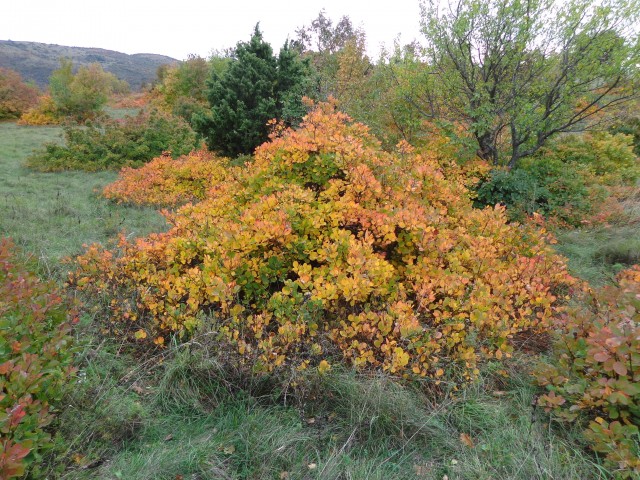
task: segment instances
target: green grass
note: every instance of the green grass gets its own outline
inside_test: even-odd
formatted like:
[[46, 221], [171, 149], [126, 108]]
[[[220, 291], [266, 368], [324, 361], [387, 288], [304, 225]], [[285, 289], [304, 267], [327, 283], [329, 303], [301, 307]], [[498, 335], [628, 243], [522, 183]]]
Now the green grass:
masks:
[[118, 176], [112, 172], [88, 173], [83, 172], [37, 173], [22, 166], [24, 160], [32, 151], [47, 142], [61, 141], [62, 128], [56, 127], [36, 127], [20, 126], [14, 123], [0, 123], [0, 220], [0, 236], [10, 236], [27, 253], [37, 257], [45, 269], [55, 270], [61, 258], [80, 253], [84, 243], [104, 242], [123, 230], [136, 237], [166, 228], [164, 220], [154, 209], [121, 206], [108, 202], [99, 195], [100, 190]]
[[609, 224], [583, 227], [578, 229], [562, 230], [556, 232], [558, 243], [556, 247], [559, 252], [567, 258], [571, 273], [587, 281], [594, 286], [598, 286], [613, 282], [618, 272], [640, 262], [640, 188], [636, 188], [633, 194], [621, 201], [621, 214]]
[[[157, 358], [141, 365], [109, 348], [94, 349], [81, 373], [81, 380], [59, 420], [67, 459], [79, 455], [59, 477], [67, 479], [120, 478], [139, 480], [187, 478], [246, 479], [443, 479], [588, 479], [608, 478], [589, 457], [569, 432], [548, 427], [546, 416], [530, 407], [535, 392], [523, 372], [515, 368], [509, 381], [488, 375], [452, 398], [435, 403], [415, 386], [401, 386], [385, 376], [362, 376], [349, 371], [337, 371], [326, 377], [311, 379], [313, 387], [304, 404], [286, 405], [279, 395], [250, 395], [246, 388], [228, 383], [229, 375], [216, 361], [196, 349], [188, 350], [174, 345]], [[472, 447], [459, 439], [463, 432], [472, 438]]]

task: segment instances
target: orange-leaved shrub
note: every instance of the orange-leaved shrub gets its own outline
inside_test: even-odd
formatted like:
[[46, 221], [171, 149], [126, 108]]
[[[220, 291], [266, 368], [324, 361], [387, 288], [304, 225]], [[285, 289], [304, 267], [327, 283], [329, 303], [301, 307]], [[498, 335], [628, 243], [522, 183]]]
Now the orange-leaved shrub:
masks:
[[405, 143], [389, 154], [362, 124], [354, 123], [327, 102], [308, 114], [298, 130], [286, 130], [256, 150], [253, 163], [229, 169], [225, 180], [212, 184], [204, 200], [165, 214], [172, 227], [169, 232], [131, 241], [123, 235], [117, 248], [108, 251], [94, 244], [78, 260], [78, 269], [69, 277], [73, 286], [110, 297], [111, 332], [162, 345], [170, 334], [185, 336], [198, 329], [206, 329], [256, 371], [269, 371], [282, 366], [303, 369], [314, 365], [324, 371], [337, 355], [357, 367], [382, 369], [398, 375], [441, 376], [449, 369], [468, 379], [476, 374], [479, 360], [510, 356], [513, 336], [524, 331], [544, 329], [558, 306], [557, 296], [571, 281], [563, 261], [548, 248], [543, 231], [508, 223], [503, 208], [474, 209], [462, 182], [443, 174], [436, 155], [417, 154]]
[[18, 118], [27, 110], [35, 105], [38, 101], [39, 91], [37, 87], [24, 83], [19, 73], [7, 68], [0, 67], [0, 120]]
[[39, 99], [37, 105], [29, 109], [22, 114], [18, 122], [21, 125], [39, 126], [46, 125], [57, 125], [62, 123], [63, 119], [58, 113], [54, 102], [50, 95], [42, 95]]
[[617, 285], [604, 288], [599, 291], [585, 293], [585, 297], [577, 308], [568, 311], [557, 320], [557, 338], [554, 355], [548, 362], [540, 365], [535, 373], [538, 384], [547, 387], [547, 393], [540, 397], [538, 403], [546, 409], [555, 413], [558, 418], [569, 421], [580, 420], [589, 421], [585, 434], [595, 452], [603, 453], [616, 476], [621, 478], [638, 477], [640, 472], [640, 265], [619, 274]]
[[0, 478], [7, 479], [22, 476], [30, 465], [36, 467], [43, 451], [50, 445], [50, 434], [45, 430], [53, 418], [51, 406], [61, 399], [64, 387], [74, 370], [71, 365], [72, 355], [70, 348], [72, 315], [52, 284], [41, 281], [14, 258], [13, 244], [4, 238], [0, 243]]
[[120, 172], [118, 180], [108, 185], [102, 192], [105, 197], [116, 201], [144, 205], [173, 206], [190, 202], [203, 200], [209, 188], [213, 185], [225, 180], [227, 176], [229, 167], [227, 159], [217, 157], [206, 149], [200, 149], [172, 160], [169, 154], [157, 157], [150, 162], [139, 168], [124, 167]]

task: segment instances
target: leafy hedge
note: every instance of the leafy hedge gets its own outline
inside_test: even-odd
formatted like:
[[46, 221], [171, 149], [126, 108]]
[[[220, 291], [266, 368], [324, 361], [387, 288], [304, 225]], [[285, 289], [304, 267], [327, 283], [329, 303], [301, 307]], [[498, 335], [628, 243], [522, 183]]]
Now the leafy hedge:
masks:
[[539, 404], [552, 411], [562, 420], [589, 420], [585, 433], [595, 451], [605, 454], [608, 463], [620, 478], [637, 478], [640, 472], [640, 265], [620, 273], [617, 285], [585, 294], [579, 307], [570, 311], [557, 322], [557, 336], [554, 353], [548, 362], [538, 367], [536, 377], [539, 384], [547, 388], [547, 393], [539, 398]]
[[226, 159], [217, 157], [205, 149], [200, 149], [175, 159], [165, 156], [158, 157], [142, 167], [138, 168], [125, 167], [120, 171], [118, 180], [105, 188], [103, 192], [104, 196], [113, 200], [141, 205], [172, 206], [194, 201], [199, 201], [204, 199], [209, 189], [225, 178], [227, 169], [229, 165]]
[[49, 144], [27, 159], [27, 166], [40, 171], [57, 171], [74, 169], [90, 171], [107, 170], [117, 170], [127, 166], [140, 166], [167, 150], [174, 157], [186, 154], [197, 146], [196, 135], [183, 120], [157, 112], [146, 113], [142, 112], [134, 117], [126, 117], [122, 120], [109, 120], [100, 125], [93, 124], [86, 127], [65, 127], [65, 145]]
[[513, 336], [521, 331], [543, 330], [558, 307], [557, 295], [571, 280], [561, 259], [545, 243], [545, 233], [523, 226], [509, 225], [502, 208], [473, 209], [464, 182], [453, 174], [454, 164], [447, 159], [449, 174], [444, 176], [436, 155], [418, 155], [406, 143], [393, 153], [385, 152], [364, 125], [353, 123], [330, 104], [322, 104], [306, 117], [300, 129], [288, 130], [257, 149], [253, 163], [226, 169], [226, 177], [214, 184], [202, 202], [165, 213], [173, 227], [169, 232], [131, 241], [122, 236], [118, 249], [108, 250], [94, 244], [78, 261], [78, 269], [70, 277], [71, 286], [110, 298], [108, 327], [117, 336], [163, 345], [171, 335], [184, 337], [201, 328], [235, 351], [240, 361], [260, 372], [286, 367], [328, 369], [333, 358], [340, 358], [361, 368], [379, 368], [398, 375], [430, 376], [437, 380], [448, 371], [473, 378], [482, 359], [510, 356]]
[[65, 386], [74, 371], [71, 365], [72, 356], [70, 345], [71, 314], [52, 284], [42, 282], [32, 273], [16, 261], [12, 254], [13, 244], [4, 238], [0, 243], [0, 478], [7, 479], [22, 476], [30, 466], [36, 468], [42, 452], [50, 446], [50, 434], [45, 430], [53, 416], [52, 405], [60, 400]]

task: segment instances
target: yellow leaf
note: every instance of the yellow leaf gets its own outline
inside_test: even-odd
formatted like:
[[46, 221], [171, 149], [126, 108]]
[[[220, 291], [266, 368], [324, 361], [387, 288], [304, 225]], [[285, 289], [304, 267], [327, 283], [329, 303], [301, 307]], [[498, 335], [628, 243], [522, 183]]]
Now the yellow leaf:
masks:
[[318, 372], [322, 375], [323, 375], [331, 369], [331, 365], [325, 360], [322, 360], [319, 364], [317, 368], [318, 368]]
[[474, 448], [475, 446], [473, 441], [470, 436], [466, 433], [461, 433], [460, 436], [460, 441], [465, 445], [470, 448]]
[[136, 331], [134, 335], [136, 339], [141, 340], [141, 339], [145, 339], [147, 337], [147, 333], [142, 329]]

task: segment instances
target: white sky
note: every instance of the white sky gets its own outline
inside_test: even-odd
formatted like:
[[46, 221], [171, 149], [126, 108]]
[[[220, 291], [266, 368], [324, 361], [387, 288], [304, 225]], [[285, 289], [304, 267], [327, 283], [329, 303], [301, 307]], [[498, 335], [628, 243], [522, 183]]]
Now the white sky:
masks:
[[0, 5], [0, 40], [31, 41], [71, 46], [96, 47], [128, 53], [154, 53], [184, 59], [191, 53], [207, 56], [212, 50], [235, 46], [236, 42], [249, 40], [255, 24], [259, 21], [265, 38], [277, 52], [288, 36], [294, 38], [296, 29], [312, 22], [323, 7], [334, 24], [344, 15], [348, 15], [354, 25], [363, 28], [366, 33], [369, 54], [377, 58], [381, 42], [392, 48], [394, 38], [400, 34], [403, 44], [419, 38], [419, 0], [323, 0], [319, 2], [280, 0], [171, 0], [1, 0]]

